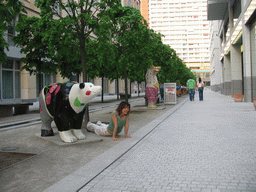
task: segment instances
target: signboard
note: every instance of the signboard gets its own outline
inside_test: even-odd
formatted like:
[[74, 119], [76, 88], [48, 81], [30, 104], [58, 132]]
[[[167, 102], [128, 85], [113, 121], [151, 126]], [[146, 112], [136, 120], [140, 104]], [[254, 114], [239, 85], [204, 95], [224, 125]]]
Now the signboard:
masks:
[[176, 104], [176, 83], [164, 83], [164, 103], [167, 104]]

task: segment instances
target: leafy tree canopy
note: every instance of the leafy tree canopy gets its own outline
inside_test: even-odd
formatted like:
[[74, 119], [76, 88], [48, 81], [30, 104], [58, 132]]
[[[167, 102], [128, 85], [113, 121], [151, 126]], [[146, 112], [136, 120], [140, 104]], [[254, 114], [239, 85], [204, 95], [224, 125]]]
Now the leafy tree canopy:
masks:
[[17, 0], [1, 0], [0, 3], [0, 62], [6, 62], [6, 55], [4, 51], [4, 49], [9, 50], [9, 46], [8, 42], [6, 42], [4, 38], [5, 34], [5, 31], [7, 31], [11, 23], [15, 18], [18, 14], [19, 16], [21, 12], [26, 12], [24, 8], [22, 8], [22, 4], [21, 1]]

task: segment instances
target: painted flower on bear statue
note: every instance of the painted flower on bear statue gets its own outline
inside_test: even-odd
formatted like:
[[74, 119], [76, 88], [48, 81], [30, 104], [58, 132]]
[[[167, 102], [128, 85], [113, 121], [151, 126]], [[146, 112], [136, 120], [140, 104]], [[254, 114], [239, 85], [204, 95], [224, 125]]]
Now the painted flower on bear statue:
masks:
[[55, 85], [51, 87], [50, 86], [49, 93], [53, 93], [53, 92], [58, 86], [59, 85]]
[[51, 93], [47, 93], [46, 98], [46, 103], [48, 106], [51, 102]]
[[54, 93], [55, 96], [59, 91], [61, 87], [62, 86], [58, 86]]

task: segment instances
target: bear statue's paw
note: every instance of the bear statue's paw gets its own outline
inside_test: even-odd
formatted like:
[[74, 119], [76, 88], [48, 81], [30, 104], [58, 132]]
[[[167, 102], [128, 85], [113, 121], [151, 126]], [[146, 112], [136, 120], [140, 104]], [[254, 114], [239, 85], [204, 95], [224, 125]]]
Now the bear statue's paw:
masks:
[[63, 131], [59, 132], [60, 137], [62, 141], [69, 143], [76, 142], [77, 140], [77, 138], [72, 134], [70, 130], [66, 131]]
[[153, 105], [149, 106], [147, 107], [149, 108], [157, 108], [157, 106]]
[[81, 129], [71, 129], [72, 132], [75, 137], [80, 140], [84, 139], [87, 137], [82, 133]]
[[148, 108], [157, 108], [157, 107], [154, 103], [153, 101], [152, 103], [150, 103], [148, 104]]

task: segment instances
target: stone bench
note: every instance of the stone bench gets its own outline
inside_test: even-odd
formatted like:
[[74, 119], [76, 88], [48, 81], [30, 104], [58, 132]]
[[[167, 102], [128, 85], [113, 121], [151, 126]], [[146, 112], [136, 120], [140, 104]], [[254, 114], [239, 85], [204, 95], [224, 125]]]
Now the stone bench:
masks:
[[[118, 94], [120, 95], [120, 99], [125, 99], [125, 94], [123, 93]], [[128, 94], [128, 99], [131, 98], [131, 94]]]
[[[14, 115], [23, 114], [25, 114], [29, 112], [29, 105], [33, 105], [33, 103], [13, 103], [15, 104], [9, 103], [11, 104], [0, 104], [0, 117], [6, 117]], [[14, 112], [13, 110], [14, 107]]]

